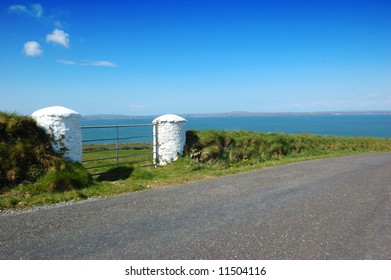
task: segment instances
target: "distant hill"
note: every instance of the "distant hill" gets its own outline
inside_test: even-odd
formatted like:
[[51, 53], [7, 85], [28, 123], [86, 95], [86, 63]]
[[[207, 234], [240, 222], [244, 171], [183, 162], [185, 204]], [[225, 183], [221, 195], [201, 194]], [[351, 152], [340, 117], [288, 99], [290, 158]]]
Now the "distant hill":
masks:
[[181, 116], [194, 117], [214, 117], [237, 116], [290, 116], [311, 115], [360, 115], [383, 114], [391, 114], [391, 111], [340, 111], [318, 112], [253, 112], [237, 111], [232, 112], [221, 113], [201, 114], [184, 114]]
[[134, 116], [118, 114], [95, 114], [91, 115], [83, 115], [82, 118], [84, 120], [103, 119], [119, 119], [136, 118], [140, 118], [155, 117], [153, 116]]
[[[236, 111], [231, 112], [219, 113], [194, 113], [178, 114], [184, 117], [217, 117], [240, 116], [289, 116], [312, 115], [360, 115], [383, 114], [391, 114], [391, 111], [338, 111], [316, 112], [256, 112]], [[115, 119], [138, 118], [154, 118], [158, 115], [138, 116], [134, 116], [118, 114], [94, 114], [92, 115], [88, 115], [82, 116], [82, 119], [88, 120], [91, 119]]]

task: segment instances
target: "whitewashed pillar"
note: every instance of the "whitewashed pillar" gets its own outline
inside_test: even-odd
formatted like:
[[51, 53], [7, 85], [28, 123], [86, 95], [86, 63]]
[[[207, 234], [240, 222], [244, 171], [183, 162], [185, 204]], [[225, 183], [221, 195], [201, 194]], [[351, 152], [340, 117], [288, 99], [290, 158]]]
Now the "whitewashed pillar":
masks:
[[45, 129], [46, 133], [51, 137], [51, 144], [55, 152], [59, 153], [63, 153], [65, 158], [74, 162], [82, 162], [82, 136], [80, 123], [81, 115], [73, 110], [59, 106], [54, 106], [41, 109], [33, 113], [32, 116], [36, 121], [38, 125]]
[[154, 128], [154, 141], [153, 145], [154, 159], [154, 164], [165, 165], [178, 159], [179, 155], [183, 155], [183, 151], [186, 139], [186, 120], [180, 116], [171, 114], [167, 114], [159, 117], [153, 120]]

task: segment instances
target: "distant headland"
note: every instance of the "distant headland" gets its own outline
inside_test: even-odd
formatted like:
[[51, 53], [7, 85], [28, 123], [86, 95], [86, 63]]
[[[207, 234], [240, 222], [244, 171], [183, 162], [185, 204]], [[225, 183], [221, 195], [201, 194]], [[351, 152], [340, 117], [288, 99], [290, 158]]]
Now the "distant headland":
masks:
[[[318, 115], [364, 115], [387, 114], [391, 114], [391, 111], [332, 111], [310, 112], [258, 112], [236, 111], [231, 112], [219, 113], [192, 113], [178, 114], [184, 117], [225, 117], [238, 116], [236, 117], [244, 116], [242, 117], [251, 116], [295, 116]], [[91, 119], [115, 119], [138, 118], [154, 118], [158, 115], [148, 115], [140, 116], [117, 114], [94, 114], [92, 115], [83, 115], [82, 119], [88, 120]]]

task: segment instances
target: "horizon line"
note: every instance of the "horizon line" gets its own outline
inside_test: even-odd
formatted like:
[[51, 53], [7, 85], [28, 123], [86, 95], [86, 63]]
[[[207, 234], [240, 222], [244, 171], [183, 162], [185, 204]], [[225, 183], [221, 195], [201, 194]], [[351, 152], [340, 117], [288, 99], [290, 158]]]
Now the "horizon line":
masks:
[[[301, 112], [261, 112], [241, 111], [237, 111], [214, 113], [182, 113], [176, 114], [182, 116], [206, 116], [210, 117], [217, 116], [262, 116], [295, 115], [339, 115], [351, 115], [382, 114], [391, 114], [391, 110], [341, 110], [339, 111], [323, 111]], [[92, 118], [96, 117], [98, 118], [102, 117], [126, 118], [133, 118], [152, 117], [159, 116], [164, 114], [135, 115], [119, 114], [115, 114], [105, 113], [101, 114], [97, 113], [98, 114], [90, 114], [82, 115], [82, 118]]]

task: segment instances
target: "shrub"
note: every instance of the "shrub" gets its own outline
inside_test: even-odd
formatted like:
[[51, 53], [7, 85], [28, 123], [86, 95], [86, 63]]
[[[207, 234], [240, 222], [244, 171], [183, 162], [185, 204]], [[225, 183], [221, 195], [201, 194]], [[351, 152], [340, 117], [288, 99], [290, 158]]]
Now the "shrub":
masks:
[[240, 163], [246, 161], [264, 161], [272, 159], [277, 159], [288, 156], [307, 155], [320, 155], [338, 152], [367, 151], [391, 151], [391, 143], [390, 139], [373, 138], [365, 137], [340, 137], [305, 134], [260, 133], [245, 131], [226, 131], [206, 130], [204, 131], [188, 131], [185, 149], [185, 155], [200, 162], [224, 161], [230, 163]]
[[38, 126], [32, 118], [10, 114], [0, 112], [0, 188], [6, 186], [12, 186], [20, 183], [24, 181], [35, 181], [50, 165], [54, 161], [58, 160], [51, 148], [49, 136]]
[[55, 153], [50, 144], [50, 138], [41, 127], [38, 126], [33, 118], [25, 116], [21, 116], [14, 113], [11, 114], [0, 112], [0, 192], [6, 188], [11, 188], [21, 183], [35, 183], [39, 178], [41, 185], [44, 181], [49, 183], [51, 189], [56, 191], [85, 186], [91, 183], [88, 173], [81, 164], [72, 163], [65, 160], [62, 156]]

